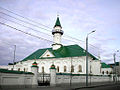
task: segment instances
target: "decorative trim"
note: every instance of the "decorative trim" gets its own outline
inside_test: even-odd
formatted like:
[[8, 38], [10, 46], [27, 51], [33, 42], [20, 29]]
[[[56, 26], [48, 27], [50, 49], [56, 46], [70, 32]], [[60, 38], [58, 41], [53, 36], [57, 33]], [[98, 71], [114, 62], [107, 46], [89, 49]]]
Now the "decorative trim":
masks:
[[54, 45], [59, 45], [64, 46], [61, 44], [55, 43], [53, 45], [52, 43], [52, 47]]

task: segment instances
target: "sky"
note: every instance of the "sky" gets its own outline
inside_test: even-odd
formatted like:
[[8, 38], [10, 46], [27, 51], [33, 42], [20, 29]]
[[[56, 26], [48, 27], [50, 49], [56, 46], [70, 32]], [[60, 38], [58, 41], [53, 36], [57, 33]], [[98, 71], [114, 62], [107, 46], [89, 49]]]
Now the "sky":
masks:
[[[51, 33], [57, 17], [58, 14], [60, 19], [60, 20], [64, 34], [62, 37], [62, 44], [65, 45], [78, 44], [82, 47], [85, 48], [85, 41], [87, 34], [94, 30], [96, 30], [97, 31], [89, 35], [88, 44], [89, 42], [89, 52], [96, 56], [100, 56], [100, 60], [103, 62], [109, 63], [113, 63], [113, 53], [116, 53], [116, 61], [120, 61], [120, 52], [115, 52], [120, 49], [120, 40], [119, 36], [120, 32], [120, 0], [0, 0], [0, 22], [8, 25], [18, 29], [36, 36], [40, 37], [39, 39], [35, 37], [26, 34], [20, 31], [14, 29], [2, 24], [0, 24], [0, 65], [7, 65], [8, 63], [12, 63], [14, 58], [14, 45], [16, 45], [15, 61], [20, 61], [35, 51], [42, 48], [50, 48], [53, 40], [53, 37]], [[17, 15], [21, 15], [23, 17], [21, 17]]]

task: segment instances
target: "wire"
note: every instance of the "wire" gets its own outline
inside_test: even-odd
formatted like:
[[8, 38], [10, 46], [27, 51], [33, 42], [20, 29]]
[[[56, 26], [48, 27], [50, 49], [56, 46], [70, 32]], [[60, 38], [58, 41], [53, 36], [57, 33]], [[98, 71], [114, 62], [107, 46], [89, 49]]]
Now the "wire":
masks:
[[40, 37], [27, 32], [21, 30], [16, 28], [4, 23], [0, 22], [0, 24], [4, 25], [13, 29], [23, 33], [37, 38], [40, 39], [47, 40], [45, 41], [53, 42], [53, 41]]
[[[26, 21], [16, 18], [10, 15], [8, 15], [8, 14], [1, 12], [0, 13], [4, 14], [3, 14], [25, 23], [32, 25], [33, 26], [40, 28], [50, 32], [52, 32], [50, 30], [38, 26], [34, 24], [25, 21]], [[45, 25], [42, 24], [41, 23], [38, 23], [28, 18], [22, 16], [22, 15], [17, 14], [7, 9], [0, 7], [1, 9], [3, 9], [13, 14], [28, 20], [35, 23], [40, 24], [47, 27], [47, 28], [52, 29], [53, 29]], [[77, 40], [77, 41], [84, 42], [85, 43], [85, 41], [83, 41], [70, 36], [65, 34], [66, 36], [70, 37], [71, 39]], [[88, 45], [95, 47], [95, 48], [99, 48], [91, 44]], [[69, 41], [72, 41], [72, 40], [69, 40]], [[75, 41], [73, 41], [74, 43]], [[68, 39], [67, 39], [68, 40]]]
[[30, 29], [34, 31], [35, 31], [45, 34], [49, 36], [52, 36], [48, 34], [34, 29], [30, 27], [24, 25], [14, 21], [4, 18], [0, 16], [0, 18], [2, 18], [3, 19], [11, 22], [22, 26]]
[[53, 29], [47, 26], [37, 22], [33, 20], [23, 16], [19, 14], [13, 12], [9, 10], [2, 7], [0, 7], [0, 8], [9, 12], [13, 14], [23, 18], [29, 21], [33, 22], [37, 24], [39, 24], [50, 29]]
[[[34, 26], [38, 27], [38, 26], [25, 21], [19, 19], [5, 13], [1, 12], [0, 13], [1, 13], [8, 16], [20, 21]], [[25, 27], [33, 30], [39, 32], [41, 31], [39, 31], [26, 26], [18, 23], [11, 20], [6, 19], [2, 17], [0, 17], [4, 19], [12, 22], [23, 26]], [[44, 28], [40, 27], [39, 28], [49, 31], [50, 32], [52, 32]], [[80, 41], [84, 42], [85, 41], [79, 40]], [[47, 35], [52, 36], [48, 34], [47, 34]], [[70, 41], [72, 41], [71, 39]], [[74, 40], [73, 42], [75, 42]], [[44, 32], [41, 32], [42, 33]], [[45, 34], [47, 33], [44, 33]], [[64, 39], [65, 39], [65, 38], [64, 37]], [[67, 40], [68, 40], [68, 39], [67, 38]], [[78, 40], [77, 39], [77, 41], [78, 41]]]
[[31, 23], [17, 18], [7, 14], [2, 12], [0, 12], [1, 13], [5, 15], [15, 19], [20, 21], [24, 23], [30, 24], [31, 25], [45, 30], [50, 32], [52, 32], [46, 29], [36, 25]]
[[[9, 10], [2, 7], [0, 7], [0, 8], [9, 12], [13, 14], [23, 18], [30, 21], [41, 25], [46, 27], [50, 29], [53, 29], [49, 27], [40, 23], [36, 22], [35, 21], [30, 19], [26, 17], [21, 16], [23, 15], [17, 14]], [[84, 42], [85, 41], [80, 40], [70, 36], [65, 34], [67, 36], [73, 39]], [[46, 30], [50, 32], [52, 31], [48, 30]]]
[[[35, 31], [45, 34], [49, 36], [52, 36], [48, 34], [34, 29], [30, 27], [24, 25], [14, 21], [4, 18], [0, 16], [0, 18], [2, 18], [3, 19], [11, 22], [22, 26], [30, 29], [34, 31]], [[78, 42], [71, 40], [63, 38], [63, 39], [77, 43], [78, 43]]]

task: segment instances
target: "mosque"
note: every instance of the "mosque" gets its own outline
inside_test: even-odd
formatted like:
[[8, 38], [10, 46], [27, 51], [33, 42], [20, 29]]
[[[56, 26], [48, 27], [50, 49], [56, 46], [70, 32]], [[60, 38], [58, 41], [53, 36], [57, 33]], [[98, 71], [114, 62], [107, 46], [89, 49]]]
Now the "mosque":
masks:
[[[50, 67], [53, 63], [55, 66], [57, 74], [58, 73], [64, 73], [81, 74], [86, 74], [86, 50], [83, 49], [83, 48], [76, 44], [77, 45], [72, 45], [64, 46], [61, 44], [61, 40], [62, 36], [64, 33], [62, 29], [62, 27], [58, 16], [57, 19], [52, 31], [53, 39], [53, 43], [51, 48], [46, 48], [40, 49], [34, 52], [30, 55], [25, 58], [21, 61], [17, 62], [14, 66], [14, 70], [29, 72], [31, 72], [31, 65], [35, 60], [38, 65], [39, 69], [38, 70], [39, 73], [44, 73], [49, 74], [50, 72]], [[94, 75], [101, 75], [101, 73], [102, 65], [100, 60], [90, 53], [88, 53], [88, 73]], [[9, 68], [7, 69], [13, 70], [13, 65], [8, 65]]]

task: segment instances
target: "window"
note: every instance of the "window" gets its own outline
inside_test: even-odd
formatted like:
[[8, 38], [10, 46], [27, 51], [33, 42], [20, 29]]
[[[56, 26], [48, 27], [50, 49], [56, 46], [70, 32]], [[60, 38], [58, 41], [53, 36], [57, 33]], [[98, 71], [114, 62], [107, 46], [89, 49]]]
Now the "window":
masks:
[[59, 66], [57, 66], [57, 72], [59, 72]]
[[47, 54], [47, 58], [48, 57], [51, 55]]
[[67, 68], [65, 65], [64, 68], [64, 72], [68, 71], [66, 70]]
[[18, 68], [18, 71], [20, 71], [20, 68]]
[[44, 67], [42, 67], [42, 73], [44, 73]]
[[106, 74], [108, 74], [108, 71], [106, 71]]
[[24, 71], [25, 73], [25, 69], [24, 67]]
[[78, 67], [78, 72], [82, 72], [82, 66], [80, 64]]
[[71, 68], [71, 72], [74, 72], [74, 66], [72, 64]]
[[102, 74], [104, 74], [104, 71], [102, 71]]

